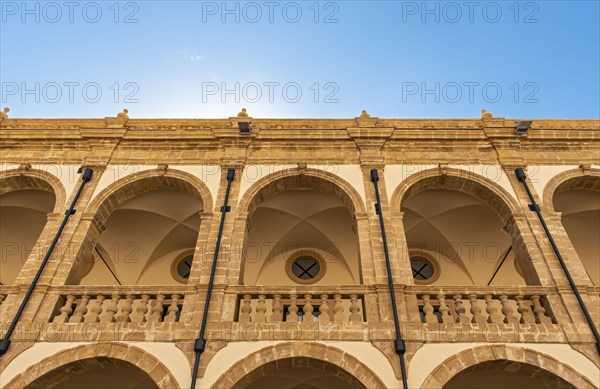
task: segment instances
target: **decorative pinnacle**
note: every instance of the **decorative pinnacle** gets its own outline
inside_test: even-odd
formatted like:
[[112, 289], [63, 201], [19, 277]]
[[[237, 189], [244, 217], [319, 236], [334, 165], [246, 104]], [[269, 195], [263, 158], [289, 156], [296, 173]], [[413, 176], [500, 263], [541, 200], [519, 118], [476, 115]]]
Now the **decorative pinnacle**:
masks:
[[6, 107], [2, 110], [4, 111], [0, 111], [0, 120], [7, 119], [8, 119], [8, 115], [6, 114], [11, 110], [7, 107]]
[[367, 111], [366, 110], [362, 110], [360, 117], [361, 118], [371, 118], [371, 115], [367, 113]]
[[128, 109], [123, 109], [123, 111], [117, 114], [118, 119], [119, 118], [122, 118], [129, 119], [128, 112], [129, 112]]
[[493, 117], [492, 113], [488, 112], [486, 109], [482, 109], [481, 113], [481, 115], [482, 113], [481, 118], [491, 118]]
[[241, 113], [240, 111], [237, 115], [237, 117], [249, 117], [249, 116], [247, 112], [246, 108], [242, 108]]

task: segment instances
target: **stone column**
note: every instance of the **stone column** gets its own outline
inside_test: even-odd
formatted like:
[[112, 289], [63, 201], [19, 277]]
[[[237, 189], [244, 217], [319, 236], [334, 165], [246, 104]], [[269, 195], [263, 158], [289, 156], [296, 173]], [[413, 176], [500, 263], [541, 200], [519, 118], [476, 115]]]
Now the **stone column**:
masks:
[[206, 240], [206, 248], [202, 253], [201, 268], [195, 273], [199, 280], [198, 284], [199, 290], [196, 296], [191, 323], [194, 326], [199, 326], [201, 321], [206, 297], [206, 292], [210, 277], [221, 218], [221, 212], [228, 183], [226, 178], [229, 167], [235, 169], [235, 178], [231, 184], [228, 204], [231, 208], [226, 215], [219, 250], [218, 260], [214, 280], [214, 285], [211, 298], [208, 317], [209, 322], [222, 320], [221, 315], [224, 311], [229, 315], [228, 320], [232, 320], [236, 301], [232, 294], [224, 302], [224, 293], [228, 280], [227, 272], [233, 255], [239, 243], [232, 238], [236, 219], [236, 211], [240, 186], [243, 175], [243, 164], [234, 161], [229, 163], [223, 162], [221, 166], [221, 176], [219, 189], [215, 202], [215, 207]]

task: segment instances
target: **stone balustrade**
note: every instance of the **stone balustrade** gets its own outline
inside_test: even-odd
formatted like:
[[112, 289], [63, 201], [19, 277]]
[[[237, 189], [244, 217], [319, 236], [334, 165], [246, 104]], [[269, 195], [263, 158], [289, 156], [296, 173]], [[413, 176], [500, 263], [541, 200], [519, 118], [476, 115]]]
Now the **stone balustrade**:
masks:
[[288, 322], [293, 322], [310, 325], [316, 322], [321, 324], [334, 323], [365, 323], [364, 306], [364, 294], [335, 291], [311, 292], [299, 290], [271, 292], [250, 292], [238, 294], [239, 308], [236, 321], [241, 323]]
[[556, 322], [546, 295], [541, 288], [534, 288], [528, 294], [526, 290], [511, 291], [497, 290], [491, 288], [487, 291], [482, 290], [461, 292], [444, 290], [430, 290], [426, 292], [417, 292], [417, 301], [422, 323], [466, 323], [481, 324], [492, 323], [523, 324], [527, 323], [548, 324], [555, 324]]
[[[403, 285], [398, 287], [398, 302], [406, 301], [408, 320], [429, 324], [468, 323], [474, 324], [567, 324], [572, 323], [559, 306], [552, 308], [553, 304], [561, 304], [560, 293], [556, 287], [528, 286], [444, 286]], [[381, 303], [380, 298], [387, 298], [387, 286], [376, 287], [359, 285], [316, 286], [258, 286], [236, 285], [222, 287], [227, 314], [221, 314], [220, 320], [237, 323], [296, 323], [302, 325], [336, 323], [369, 325], [367, 318], [380, 318]], [[196, 286], [71, 286], [51, 286], [48, 291], [49, 315], [43, 320], [52, 323], [167, 323], [188, 321], [197, 308], [194, 297], [202, 291]], [[16, 309], [11, 296], [19, 293], [17, 288], [4, 286], [0, 290], [0, 305], [4, 301], [2, 308]], [[597, 299], [598, 287], [588, 287], [586, 291], [589, 297]], [[192, 297], [184, 308], [185, 295]], [[598, 315], [597, 311], [592, 308], [592, 315]], [[383, 308], [387, 309], [388, 302], [384, 301]]]
[[134, 323], [153, 322], [178, 322], [183, 304], [184, 293], [150, 293], [127, 291], [120, 292], [116, 291], [101, 293], [89, 291], [84, 293], [67, 293], [61, 294], [55, 312], [50, 318], [50, 322], [57, 323], [85, 323], [110, 322], [125, 323], [130, 322]]

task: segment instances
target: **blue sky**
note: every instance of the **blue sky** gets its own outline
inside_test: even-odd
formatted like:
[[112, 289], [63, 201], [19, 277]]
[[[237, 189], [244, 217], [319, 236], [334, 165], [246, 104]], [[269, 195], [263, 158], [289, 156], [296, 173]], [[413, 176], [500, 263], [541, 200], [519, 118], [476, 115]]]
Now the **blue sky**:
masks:
[[296, 1], [217, 2], [203, 1], [119, 1], [28, 2], [0, 0], [0, 107], [9, 106], [11, 117], [110, 117], [127, 107], [132, 118], [213, 118], [233, 116], [244, 106], [253, 117], [299, 117], [320, 118], [357, 117], [364, 108], [374, 116], [401, 118], [478, 118], [483, 107], [497, 116], [520, 118], [600, 118], [600, 10], [599, 1]]

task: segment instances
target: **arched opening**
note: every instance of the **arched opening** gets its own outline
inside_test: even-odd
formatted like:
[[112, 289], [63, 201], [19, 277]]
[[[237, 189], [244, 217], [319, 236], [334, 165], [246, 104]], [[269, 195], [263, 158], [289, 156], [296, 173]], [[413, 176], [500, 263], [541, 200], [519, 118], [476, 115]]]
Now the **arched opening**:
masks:
[[348, 372], [333, 364], [316, 359], [304, 357], [294, 357], [270, 362], [265, 364], [251, 372], [233, 387], [239, 389], [329, 389], [333, 388], [338, 389], [366, 389], [364, 385]]
[[[442, 363], [433, 369], [420, 386], [424, 389], [457, 388], [554, 388], [573, 388], [588, 389], [597, 388], [597, 377], [593, 375], [584, 375], [584, 371], [590, 372], [598, 370], [593, 362], [572, 350], [555, 351], [550, 355], [539, 351], [517, 346], [510, 346], [502, 344], [488, 344], [464, 350], [450, 356]], [[561, 361], [571, 360], [570, 364]], [[566, 386], [562, 379], [571, 386]]]
[[527, 253], [519, 243], [518, 234], [508, 232], [507, 228], [513, 220], [510, 206], [491, 189], [485, 185], [465, 177], [436, 175], [415, 182], [404, 192], [401, 202], [404, 226], [413, 276], [416, 284], [447, 285], [520, 285], [537, 283], [529, 270], [525, 276], [521, 265], [528, 258]]
[[359, 388], [382, 389], [387, 387], [374, 372], [354, 356], [335, 347], [313, 342], [286, 342], [263, 348], [249, 355], [235, 363], [220, 376], [211, 387], [215, 389], [228, 388], [250, 388], [254, 389], [263, 388], [292, 388], [296, 389], [305, 388]]
[[539, 367], [525, 363], [506, 360], [496, 360], [480, 363], [472, 366], [462, 371], [450, 379], [443, 387], [445, 389], [476, 389], [480, 388], [493, 389], [520, 388], [553, 389], [575, 389], [576, 387], [557, 375], [550, 372]]
[[[168, 389], [185, 386], [178, 382], [166, 366], [153, 355], [138, 347], [116, 342], [95, 342], [75, 347], [64, 349], [41, 360], [36, 360], [36, 350], [26, 350], [15, 358], [2, 374], [6, 374], [15, 365], [20, 373], [3, 383], [3, 388], [7, 389], [26, 388], [30, 389], [45, 388], [59, 388], [63, 389], [72, 388], [123, 388], [130, 389], [155, 388]], [[38, 362], [30, 363], [32, 358]], [[28, 366], [24, 371], [22, 366]]]
[[120, 360], [107, 357], [94, 357], [69, 363], [53, 370], [47, 373], [25, 387], [25, 389], [79, 389], [83, 388], [96, 389], [116, 388], [125, 389], [158, 389], [159, 387], [148, 374], [133, 364]]
[[68, 283], [87, 285], [180, 285], [186, 283], [189, 278], [200, 226], [200, 214], [204, 209], [204, 203], [198, 192], [190, 183], [174, 177], [162, 176], [149, 176], [136, 180], [130, 180], [113, 191], [111, 187], [97, 197], [102, 200], [95, 210], [94, 226], [96, 233], [88, 232], [87, 240], [79, 254]]
[[600, 285], [600, 248], [600, 212], [600, 176], [582, 176], [567, 180], [558, 186], [553, 195], [553, 205], [555, 210], [562, 213], [562, 223], [589, 277], [595, 285]]
[[359, 247], [354, 216], [355, 210], [351, 199], [343, 190], [333, 183], [323, 178], [305, 175], [295, 175], [278, 179], [262, 187], [252, 198], [249, 204], [242, 258], [242, 282], [246, 285], [287, 285], [310, 284], [326, 285], [357, 284], [361, 282]]
[[14, 176], [0, 180], [0, 232], [1, 257], [0, 262], [0, 285], [10, 285], [14, 283], [21, 269], [31, 253], [33, 252], [41, 256], [45, 255], [44, 248], [36, 244], [41, 233], [47, 222], [47, 215], [53, 211], [56, 205], [57, 197], [51, 185], [42, 179], [26, 176]]

